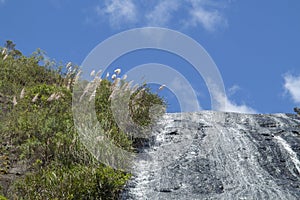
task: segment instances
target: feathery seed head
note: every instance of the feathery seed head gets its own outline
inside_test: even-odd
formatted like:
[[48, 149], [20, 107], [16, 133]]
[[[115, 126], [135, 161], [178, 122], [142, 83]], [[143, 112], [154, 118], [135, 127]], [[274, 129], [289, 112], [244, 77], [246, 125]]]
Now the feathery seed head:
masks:
[[94, 77], [95, 75], [95, 70], [93, 70], [90, 74], [91, 77]]
[[118, 76], [121, 72], [121, 69], [117, 68], [119, 69], [114, 70], [114, 71]]
[[7, 49], [5, 48], [3, 48], [2, 53], [2, 55], [6, 55], [7, 53]]
[[132, 93], [133, 93], [140, 87], [138, 86], [140, 85], [136, 84], [132, 87], [131, 92]]
[[163, 90], [164, 89], [166, 85], [161, 85], [159, 88], [159, 90]]
[[24, 98], [25, 94], [25, 86], [21, 91], [20, 95], [20, 99]]
[[74, 79], [74, 83], [77, 83], [79, 79], [80, 75], [82, 72], [83, 71], [79, 70]]
[[17, 104], [17, 100], [15, 95], [13, 98], [13, 106], [16, 106]]
[[68, 62], [66, 66], [67, 69], [71, 68], [72, 63], [70, 62]]
[[101, 69], [96, 73], [96, 77], [98, 77], [102, 71]]
[[114, 88], [115, 87], [118, 86], [119, 83], [121, 79], [120, 78], [116, 78], [113, 83]]
[[55, 93], [51, 94], [51, 95], [47, 100], [48, 102], [53, 101], [56, 95], [56, 93]]
[[130, 88], [130, 86], [128, 82], [125, 82], [122, 87], [124, 91], [128, 91]]
[[56, 92], [55, 99], [56, 100], [57, 100], [65, 95], [62, 94], [64, 93], [59, 92], [57, 94]]
[[37, 98], [38, 98], [39, 94], [36, 94], [32, 100], [32, 102], [36, 102]]
[[71, 82], [73, 80], [70, 79], [68, 80], [67, 89], [70, 90]]
[[17, 105], [17, 100], [15, 95], [13, 98], [13, 104], [14, 106]]

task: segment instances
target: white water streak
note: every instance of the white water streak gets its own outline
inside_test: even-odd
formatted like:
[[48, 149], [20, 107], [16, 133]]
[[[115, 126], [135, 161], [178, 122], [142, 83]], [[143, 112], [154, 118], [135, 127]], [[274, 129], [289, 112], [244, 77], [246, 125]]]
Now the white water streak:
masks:
[[273, 137], [280, 143], [287, 152], [289, 155], [295, 166], [299, 173], [300, 173], [300, 162], [298, 158], [297, 157], [296, 151], [295, 153], [289, 144], [282, 138], [282, 137], [278, 136]]
[[245, 134], [241, 134], [240, 130], [244, 128], [232, 120], [232, 124], [229, 128], [224, 126], [225, 115], [221, 113], [208, 113], [202, 116], [208, 121], [213, 122], [214, 125], [211, 129], [207, 130], [207, 136], [205, 139], [205, 148], [207, 152], [204, 154], [208, 155], [210, 160], [214, 161], [217, 165], [216, 167], [219, 172], [219, 176], [223, 177], [223, 183], [225, 183], [225, 192], [216, 196], [217, 199], [253, 199], [248, 195], [253, 195], [262, 199], [274, 199], [278, 198], [283, 199], [295, 199], [289, 193], [285, 192], [275, 183], [267, 172], [261, 167], [255, 154], [258, 151], [255, 145], [247, 138]]
[[[256, 127], [264, 131], [266, 130], [258, 125], [256, 119], [249, 115], [229, 116], [223, 113], [204, 111], [199, 115], [195, 114], [183, 115], [184, 120], [205, 124], [206, 128], [203, 130], [206, 136], [198, 146], [199, 152], [198, 156], [209, 159], [214, 168], [213, 170], [223, 183], [224, 188], [224, 192], [220, 194], [213, 194], [206, 198], [221, 199], [281, 199], [285, 200], [297, 199], [290, 193], [279, 186], [266, 170], [262, 168], [258, 161], [259, 155], [257, 147], [247, 136], [249, 133], [249, 127]], [[136, 199], [144, 199], [149, 196], [152, 199], [161, 199], [160, 194], [154, 190], [159, 182], [153, 180], [161, 167], [166, 163], [170, 163], [170, 161], [178, 159], [180, 152], [184, 150], [182, 144], [189, 144], [184, 142], [171, 144], [166, 139], [166, 134], [168, 130], [176, 128], [174, 121], [179, 116], [166, 114], [160, 123], [165, 125], [156, 137], [156, 144], [146, 152], [152, 159], [151, 161], [139, 160], [136, 165], [137, 171], [135, 180], [137, 184], [136, 187], [131, 189], [130, 193], [134, 195]], [[289, 144], [279, 136], [275, 136], [276, 140], [280, 143], [287, 152], [300, 174], [300, 163], [295, 152], [291, 148]], [[190, 137], [180, 138], [185, 141], [190, 140]], [[181, 192], [185, 193], [184, 185], [183, 183]], [[249, 124], [244, 126], [245, 121]]]

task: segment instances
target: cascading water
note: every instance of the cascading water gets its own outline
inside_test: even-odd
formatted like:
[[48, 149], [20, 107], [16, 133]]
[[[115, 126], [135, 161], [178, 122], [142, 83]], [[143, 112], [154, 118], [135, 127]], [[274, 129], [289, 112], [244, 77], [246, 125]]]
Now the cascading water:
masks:
[[300, 199], [300, 120], [297, 116], [281, 114], [273, 115], [251, 115], [205, 111], [197, 113], [186, 113], [166, 114], [153, 129], [154, 143], [150, 148], [145, 149], [137, 159], [133, 178], [129, 181], [121, 199], [232, 199]]

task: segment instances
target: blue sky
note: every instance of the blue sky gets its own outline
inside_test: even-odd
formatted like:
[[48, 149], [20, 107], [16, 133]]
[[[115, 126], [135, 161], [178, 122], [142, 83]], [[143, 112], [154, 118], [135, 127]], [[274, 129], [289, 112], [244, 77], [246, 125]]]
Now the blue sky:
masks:
[[[279, 0], [275, 1], [267, 0], [262, 1], [254, 0], [249, 1], [235, 0], [152, 0], [89, 0], [85, 1], [57, 0], [46, 0], [42, 1], [34, 0], [21, 1], [13, 0], [0, 0], [0, 45], [4, 44], [6, 40], [13, 40], [17, 45], [17, 49], [21, 50], [25, 55], [29, 55], [38, 48], [45, 50], [50, 58], [66, 63], [70, 61], [80, 65], [92, 49], [101, 42], [115, 34], [133, 28], [152, 26], [168, 28], [184, 33], [195, 40], [204, 47], [216, 64], [222, 76], [227, 94], [227, 111], [267, 113], [292, 112], [294, 106], [300, 105], [300, 0]], [[155, 62], [178, 68], [189, 65], [184, 60], [166, 52], [146, 50], [139, 52], [133, 52], [116, 60], [111, 67], [112, 71], [116, 66], [122, 68], [124, 73], [137, 65]], [[193, 85], [202, 109], [210, 109], [210, 100], [208, 91], [201, 77], [194, 77], [194, 72], [186, 67], [181, 72]], [[167, 90], [160, 92], [169, 102], [169, 112], [179, 111], [173, 95]]]

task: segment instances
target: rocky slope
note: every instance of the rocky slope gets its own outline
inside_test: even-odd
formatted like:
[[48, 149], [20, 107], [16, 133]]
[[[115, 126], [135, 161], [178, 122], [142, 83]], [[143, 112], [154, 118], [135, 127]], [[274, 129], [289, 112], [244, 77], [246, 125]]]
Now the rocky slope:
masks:
[[264, 115], [252, 115], [206, 111], [198, 113], [166, 114], [153, 130], [153, 142], [149, 148], [145, 148], [137, 159], [133, 178], [127, 185], [121, 199], [236, 199], [300, 199], [300, 118], [295, 115], [284, 114]]

